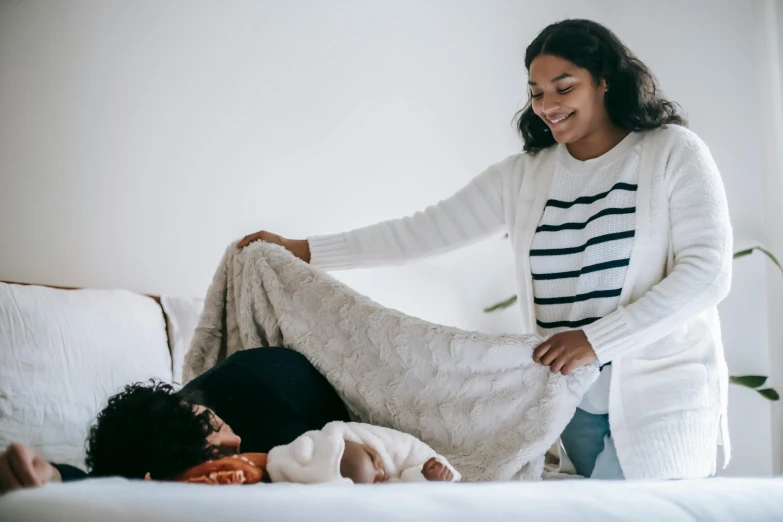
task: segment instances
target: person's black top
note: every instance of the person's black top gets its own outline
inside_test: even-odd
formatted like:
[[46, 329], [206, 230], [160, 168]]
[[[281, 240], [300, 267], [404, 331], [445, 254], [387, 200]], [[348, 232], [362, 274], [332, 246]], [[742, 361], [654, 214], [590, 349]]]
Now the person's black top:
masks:
[[[292, 350], [276, 347], [267, 347], [239, 351], [186, 385], [179, 393], [186, 397], [201, 396], [197, 402], [213, 410], [241, 439], [241, 452], [267, 452], [275, 446], [289, 443], [307, 431], [321, 429], [326, 423], [337, 420], [350, 421], [345, 406], [330, 384], [309, 362], [305, 357]], [[53, 464], [61, 473], [63, 481], [77, 480], [88, 476], [84, 471], [68, 465]]]

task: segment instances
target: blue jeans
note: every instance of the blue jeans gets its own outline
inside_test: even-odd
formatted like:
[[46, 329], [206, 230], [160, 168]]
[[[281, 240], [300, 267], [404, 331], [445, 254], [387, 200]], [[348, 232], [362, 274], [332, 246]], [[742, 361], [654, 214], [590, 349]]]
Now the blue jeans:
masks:
[[577, 473], [582, 476], [597, 479], [624, 479], [609, 427], [608, 415], [602, 414], [592, 414], [577, 408], [574, 416], [565, 429], [561, 436], [562, 447], [573, 464]]

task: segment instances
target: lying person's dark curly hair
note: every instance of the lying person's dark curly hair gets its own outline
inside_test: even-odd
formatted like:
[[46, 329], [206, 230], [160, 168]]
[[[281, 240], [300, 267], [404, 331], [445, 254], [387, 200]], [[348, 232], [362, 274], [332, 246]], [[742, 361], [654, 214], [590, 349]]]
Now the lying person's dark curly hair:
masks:
[[91, 476], [120, 476], [128, 478], [144, 478], [148, 472], [153, 479], [169, 479], [214, 457], [218, 451], [207, 443], [207, 437], [215, 430], [211, 411], [206, 410], [198, 414], [194, 412], [195, 403], [175, 393], [171, 385], [153, 381], [147, 384], [136, 383], [126, 386], [123, 391], [111, 397], [89, 432], [86, 463], [91, 472]]

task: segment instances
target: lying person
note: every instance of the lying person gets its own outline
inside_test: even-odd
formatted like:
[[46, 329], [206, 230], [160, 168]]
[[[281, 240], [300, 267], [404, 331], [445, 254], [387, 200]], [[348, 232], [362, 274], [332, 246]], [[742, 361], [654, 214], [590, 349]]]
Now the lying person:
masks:
[[288, 444], [304, 433], [322, 428], [330, 421], [350, 421], [344, 404], [328, 381], [299, 353], [285, 348], [266, 347], [241, 351], [231, 356], [189, 383], [177, 393], [170, 385], [157, 383], [128, 385], [122, 392], [110, 398], [89, 432], [86, 463], [90, 473], [68, 465], [50, 464], [31, 448], [18, 444], [11, 445], [0, 457], [0, 493], [26, 487], [39, 486], [51, 481], [65, 481], [91, 477], [116, 476], [141, 479], [149, 472], [151, 479], [166, 480], [208, 460], [237, 453], [242, 452], [268, 453], [273, 447]]
[[307, 432], [289, 444], [273, 448], [268, 455], [266, 470], [272, 482], [316, 483], [339, 482], [363, 484], [390, 482], [441, 481], [459, 481], [461, 476], [445, 459], [426, 444], [412, 435], [389, 428], [360, 423], [329, 422], [323, 429]]

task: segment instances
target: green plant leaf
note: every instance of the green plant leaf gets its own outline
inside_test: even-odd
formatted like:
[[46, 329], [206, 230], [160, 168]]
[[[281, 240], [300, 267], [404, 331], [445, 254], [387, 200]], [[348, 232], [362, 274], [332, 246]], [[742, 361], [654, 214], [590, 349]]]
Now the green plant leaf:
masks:
[[492, 312], [498, 310], [507, 308], [517, 302], [517, 296], [515, 295], [503, 301], [502, 301], [484, 309], [484, 312]]
[[774, 255], [769, 251], [759, 246], [756, 246], [743, 250], [734, 253], [733, 258], [736, 259], [747, 256], [752, 254], [754, 250], [758, 250], [767, 256], [781, 271], [783, 274], [783, 267]]
[[731, 383], [743, 386], [754, 389], [764, 385], [767, 380], [767, 376], [746, 375], [744, 376], [731, 376], [730, 381]]
[[759, 394], [771, 401], [778, 401], [780, 397], [778, 393], [775, 389], [769, 388], [757, 390]]

